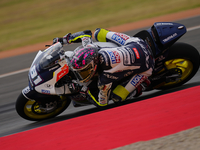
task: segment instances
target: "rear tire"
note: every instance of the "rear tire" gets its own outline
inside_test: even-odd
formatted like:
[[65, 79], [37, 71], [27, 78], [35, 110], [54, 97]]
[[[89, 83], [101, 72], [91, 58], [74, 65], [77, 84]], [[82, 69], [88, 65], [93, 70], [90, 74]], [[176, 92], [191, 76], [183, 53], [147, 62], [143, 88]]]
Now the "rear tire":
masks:
[[[185, 72], [183, 72], [182, 76], [180, 81], [176, 82], [172, 82], [164, 84], [165, 85], [159, 88], [160, 89], [167, 89], [176, 87], [182, 85], [191, 79], [197, 72], [199, 68], [200, 64], [200, 57], [199, 53], [196, 48], [188, 44], [179, 42], [180, 43], [175, 43], [169, 50], [169, 54], [167, 58], [166, 62], [169, 61], [167, 62], [173, 61], [171, 62], [176, 61], [180, 59], [180, 62], [182, 59], [184, 64], [184, 61], [189, 64], [187, 67], [188, 68], [183, 69]], [[176, 68], [182, 69], [183, 68], [179, 67], [177, 64]], [[184, 77], [184, 73], [185, 73], [185, 75]]]

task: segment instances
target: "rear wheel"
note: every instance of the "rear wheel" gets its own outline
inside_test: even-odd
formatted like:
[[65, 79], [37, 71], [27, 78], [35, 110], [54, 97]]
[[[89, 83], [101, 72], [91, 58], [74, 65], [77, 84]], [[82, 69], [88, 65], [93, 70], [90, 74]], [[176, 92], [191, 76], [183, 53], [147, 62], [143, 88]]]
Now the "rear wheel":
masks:
[[44, 103], [36, 102], [38, 101], [28, 99], [21, 93], [18, 98], [16, 102], [16, 110], [17, 112], [22, 118], [33, 121], [39, 121], [55, 117], [56, 116], [63, 112], [70, 104], [71, 100], [64, 97], [63, 96], [59, 97], [54, 101], [49, 101], [51, 102], [46, 101], [45, 105]]
[[199, 52], [192, 46], [188, 44], [184, 43], [175, 43], [169, 50], [169, 54], [167, 60], [166, 59], [165, 65], [168, 70], [177, 68], [181, 70], [182, 72], [182, 74], [179, 80], [172, 82], [166, 83], [161, 87], [158, 89], [167, 89], [179, 86], [187, 82], [188, 81], [195, 75], [199, 68], [200, 63], [200, 59]]

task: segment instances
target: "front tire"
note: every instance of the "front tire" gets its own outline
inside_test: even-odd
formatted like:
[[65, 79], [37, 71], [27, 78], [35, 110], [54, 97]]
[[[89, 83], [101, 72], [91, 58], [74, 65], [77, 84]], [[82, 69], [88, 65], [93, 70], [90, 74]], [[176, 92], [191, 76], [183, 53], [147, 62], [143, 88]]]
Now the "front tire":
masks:
[[66, 98], [67, 97], [58, 97], [60, 102], [59, 103], [59, 107], [56, 106], [52, 111], [44, 113], [40, 108], [39, 110], [39, 103], [34, 100], [27, 99], [22, 93], [21, 93], [18, 98], [16, 102], [16, 103], [15, 107], [18, 114], [23, 118], [27, 120], [34, 121], [39, 121], [55, 117], [56, 116], [63, 112], [70, 104], [71, 100]]

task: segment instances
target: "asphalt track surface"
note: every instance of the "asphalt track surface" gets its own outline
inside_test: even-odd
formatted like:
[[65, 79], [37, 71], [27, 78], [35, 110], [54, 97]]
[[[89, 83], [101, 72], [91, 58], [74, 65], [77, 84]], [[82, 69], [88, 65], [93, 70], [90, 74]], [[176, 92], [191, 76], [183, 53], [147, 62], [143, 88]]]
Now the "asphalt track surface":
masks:
[[[25, 120], [18, 115], [15, 110], [15, 102], [22, 89], [28, 85], [27, 74], [28, 72], [23, 70], [29, 67], [37, 52], [32, 52], [34, 53], [30, 53], [18, 56], [2, 59], [0, 59], [0, 101], [0, 137], [20, 132], [43, 126], [57, 122], [81, 116], [94, 113], [100, 111], [93, 106], [89, 106], [74, 108], [71, 104], [68, 109], [58, 116], [54, 118], [44, 121], [38, 122], [34, 122]], [[178, 41], [187, 43], [192, 45], [197, 48], [200, 53], [200, 16], [189, 18], [187, 19], [175, 21], [183, 24], [190, 30]], [[149, 92], [143, 94], [138, 100], [142, 100], [173, 92], [200, 85], [200, 69], [195, 76], [189, 82], [184, 85], [180, 87], [169, 90], [164, 91], [160, 91], [156, 90]], [[143, 29], [138, 30], [134, 30], [125, 33], [129, 35], [133, 35]], [[67, 46], [69, 50], [72, 50], [78, 45], [75, 44]], [[18, 71], [21, 70], [21, 73], [16, 73], [13, 71]], [[5, 77], [4, 75], [8, 73], [12, 73]], [[110, 108], [115, 107], [111, 103]], [[144, 28], [147, 29], [148, 27]]]

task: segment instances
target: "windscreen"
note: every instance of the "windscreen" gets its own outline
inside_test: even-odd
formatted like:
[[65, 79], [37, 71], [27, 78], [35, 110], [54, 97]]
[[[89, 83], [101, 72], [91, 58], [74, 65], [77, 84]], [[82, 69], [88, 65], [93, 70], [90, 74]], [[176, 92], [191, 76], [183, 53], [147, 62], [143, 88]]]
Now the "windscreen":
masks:
[[58, 61], [61, 59], [61, 55], [65, 54], [64, 53], [64, 51], [61, 44], [59, 43], [56, 44], [50, 47], [44, 51], [44, 54], [40, 62], [40, 66], [44, 69], [46, 69], [53, 66], [58, 63]]

